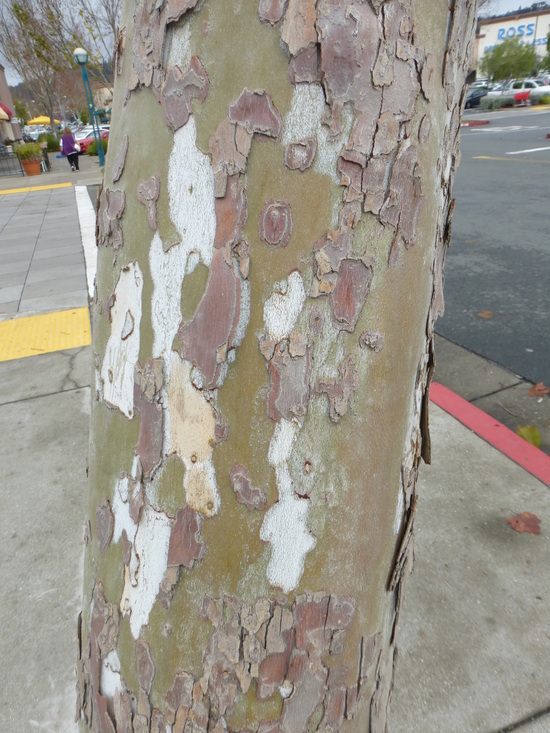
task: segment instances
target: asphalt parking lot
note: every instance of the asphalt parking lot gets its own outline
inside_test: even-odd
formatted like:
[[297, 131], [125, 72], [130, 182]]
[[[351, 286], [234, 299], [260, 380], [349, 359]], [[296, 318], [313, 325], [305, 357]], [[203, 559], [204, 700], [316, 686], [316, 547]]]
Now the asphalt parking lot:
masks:
[[533, 108], [485, 112], [478, 110], [464, 112], [464, 121], [488, 119], [491, 124], [463, 129], [461, 144], [462, 157], [453, 192], [457, 202], [453, 221], [452, 244], [447, 256], [445, 292], [446, 313], [436, 326], [438, 333], [532, 382], [550, 384], [550, 339], [548, 325], [550, 298], [548, 279], [550, 272], [550, 207], [548, 201], [550, 168], [550, 110]]

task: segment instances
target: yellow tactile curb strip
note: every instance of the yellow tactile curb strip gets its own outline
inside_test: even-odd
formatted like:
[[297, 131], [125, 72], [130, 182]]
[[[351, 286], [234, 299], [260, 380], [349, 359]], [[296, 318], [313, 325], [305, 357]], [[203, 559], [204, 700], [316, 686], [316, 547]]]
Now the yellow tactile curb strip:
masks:
[[33, 186], [17, 188], [14, 189], [0, 190], [0, 195], [14, 194], [19, 193], [25, 193], [31, 191], [41, 191], [45, 190], [65, 188], [72, 187], [73, 183], [61, 183], [59, 184], [55, 184], [39, 186]]
[[27, 317], [17, 318], [0, 322], [0, 362], [83, 346], [91, 343], [90, 325], [88, 308], [84, 307]]

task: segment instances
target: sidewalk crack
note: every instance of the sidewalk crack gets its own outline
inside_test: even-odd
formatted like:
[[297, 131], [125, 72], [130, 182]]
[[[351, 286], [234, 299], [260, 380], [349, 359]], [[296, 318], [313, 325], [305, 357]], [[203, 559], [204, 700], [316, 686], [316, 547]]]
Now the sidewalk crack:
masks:
[[473, 404], [479, 400], [496, 395], [513, 388], [518, 386], [522, 384], [529, 384], [531, 383], [520, 378], [518, 381], [512, 384], [482, 395], [481, 395], [470, 400], [470, 403]]

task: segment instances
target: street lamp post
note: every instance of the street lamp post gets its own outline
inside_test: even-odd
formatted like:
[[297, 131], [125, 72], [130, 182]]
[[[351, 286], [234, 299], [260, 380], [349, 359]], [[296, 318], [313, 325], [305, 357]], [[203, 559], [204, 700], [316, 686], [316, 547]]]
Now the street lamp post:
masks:
[[95, 109], [89, 76], [86, 66], [88, 59], [88, 53], [82, 48], [76, 48], [73, 53], [74, 60], [80, 65], [84, 88], [92, 125], [94, 138], [98, 152], [99, 166], [104, 168], [105, 160], [103, 146]]

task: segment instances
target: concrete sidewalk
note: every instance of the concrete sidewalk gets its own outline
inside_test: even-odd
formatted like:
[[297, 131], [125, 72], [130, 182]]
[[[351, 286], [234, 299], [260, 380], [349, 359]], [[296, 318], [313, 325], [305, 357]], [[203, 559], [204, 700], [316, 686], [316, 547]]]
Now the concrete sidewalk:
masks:
[[[493, 733], [511, 729], [529, 733], [550, 732], [550, 587], [548, 567], [550, 552], [550, 489], [440, 408], [432, 406], [433, 466], [422, 466], [415, 529], [416, 567], [407, 584], [402, 614], [390, 733]], [[0, 730], [12, 733], [73, 732], [76, 618], [80, 605], [91, 363], [90, 347], [82, 347], [0, 362], [0, 455], [6, 468], [2, 484], [0, 522], [0, 573], [3, 581], [0, 596], [0, 660]], [[73, 188], [28, 191], [17, 204], [18, 194], [1, 194], [21, 182], [0, 179], [0, 320], [60, 308], [75, 308], [87, 303], [84, 257], [72, 251], [80, 241]], [[462, 352], [461, 372], [477, 400], [504, 377], [496, 366]], [[507, 525], [505, 519], [527, 510], [541, 518], [541, 535], [517, 534]], [[27, 180], [33, 183], [99, 183], [97, 167], [81, 174], [86, 180], [78, 181], [68, 169]], [[448, 341], [439, 343], [453, 355], [436, 370], [436, 381], [450, 373], [458, 358]], [[60, 255], [75, 257], [66, 276], [56, 278], [59, 261], [41, 265], [38, 259], [54, 260]], [[32, 256], [16, 250], [18, 236], [33, 242]], [[26, 272], [37, 276], [4, 285], [1, 277]], [[60, 246], [71, 248], [71, 255], [55, 252], [64, 233], [71, 239]], [[48, 291], [39, 295], [30, 288], [37, 282], [49, 282]], [[20, 287], [17, 297], [2, 294], [4, 288]], [[17, 268], [9, 273], [10, 258], [16, 255]]]

